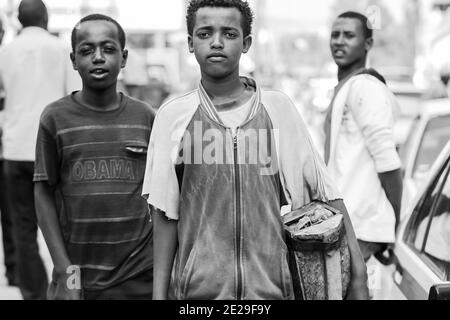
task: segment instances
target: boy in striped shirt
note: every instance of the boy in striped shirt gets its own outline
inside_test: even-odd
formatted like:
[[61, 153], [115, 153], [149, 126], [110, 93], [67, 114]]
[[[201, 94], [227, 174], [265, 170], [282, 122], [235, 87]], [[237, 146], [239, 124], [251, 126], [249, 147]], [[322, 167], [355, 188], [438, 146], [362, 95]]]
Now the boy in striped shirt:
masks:
[[71, 61], [82, 78], [83, 88], [47, 106], [41, 117], [36, 151], [35, 180], [35, 199], [39, 222], [54, 263], [53, 277], [48, 294], [48, 299], [152, 299], [152, 225], [147, 204], [141, 195], [148, 141], [155, 115], [148, 105], [117, 92], [117, 77], [127, 60], [124, 31], [116, 21], [107, 16], [95, 14], [82, 18], [73, 31]]

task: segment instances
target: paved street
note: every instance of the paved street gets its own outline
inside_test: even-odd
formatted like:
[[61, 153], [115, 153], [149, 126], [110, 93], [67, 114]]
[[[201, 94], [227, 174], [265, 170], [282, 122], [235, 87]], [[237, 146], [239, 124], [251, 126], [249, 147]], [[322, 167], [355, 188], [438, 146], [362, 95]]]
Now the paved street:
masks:
[[[374, 300], [403, 300], [405, 299], [395, 285], [392, 280], [393, 267], [387, 267], [383, 266], [374, 259], [372, 258], [368, 263], [369, 282], [374, 289], [372, 292]], [[21, 300], [20, 291], [15, 287], [8, 287], [6, 283], [3, 260], [3, 254], [2, 245], [0, 245], [0, 300]], [[51, 259], [43, 238], [41, 234], [39, 234], [39, 240], [41, 255], [47, 268], [49, 279], [51, 274], [52, 264]], [[0, 235], [0, 244], [2, 239]]]
[[368, 262], [367, 268], [369, 277], [369, 288], [371, 287], [374, 289], [370, 292], [372, 293], [373, 300], [405, 300], [405, 298], [394, 282], [392, 275], [395, 270], [395, 266], [384, 266], [372, 257]]

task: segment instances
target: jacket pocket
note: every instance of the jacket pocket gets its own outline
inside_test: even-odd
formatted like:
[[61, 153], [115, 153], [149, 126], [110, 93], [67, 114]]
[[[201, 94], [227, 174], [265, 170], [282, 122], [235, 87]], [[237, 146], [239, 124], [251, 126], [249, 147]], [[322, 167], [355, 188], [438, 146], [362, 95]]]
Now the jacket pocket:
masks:
[[128, 153], [136, 155], [145, 155], [147, 154], [148, 146], [147, 142], [143, 141], [136, 141], [128, 143], [125, 145], [125, 149], [127, 152]]
[[181, 275], [180, 280], [179, 290], [180, 294], [179, 298], [182, 300], [184, 299], [187, 293], [188, 288], [190, 280], [191, 277], [193, 272], [195, 259], [196, 259], [196, 247], [194, 246], [191, 251], [189, 255], [188, 259]]

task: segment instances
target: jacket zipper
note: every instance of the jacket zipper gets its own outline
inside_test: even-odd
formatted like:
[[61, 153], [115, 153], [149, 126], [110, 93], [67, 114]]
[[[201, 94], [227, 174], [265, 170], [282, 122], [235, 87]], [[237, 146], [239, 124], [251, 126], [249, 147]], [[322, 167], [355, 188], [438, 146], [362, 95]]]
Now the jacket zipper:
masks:
[[242, 264], [241, 257], [241, 213], [240, 190], [240, 172], [238, 162], [238, 150], [237, 139], [238, 127], [236, 133], [233, 137], [234, 157], [235, 174], [236, 196], [236, 228], [237, 233], [236, 238], [237, 268], [237, 300], [242, 300], [242, 267], [241, 262]]

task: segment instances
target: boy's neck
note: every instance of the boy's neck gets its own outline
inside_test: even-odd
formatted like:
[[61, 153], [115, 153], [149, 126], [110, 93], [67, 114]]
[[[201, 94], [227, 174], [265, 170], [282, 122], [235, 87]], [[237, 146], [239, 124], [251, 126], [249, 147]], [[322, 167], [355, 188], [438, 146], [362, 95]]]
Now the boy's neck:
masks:
[[338, 71], [338, 80], [339, 82], [345, 79], [356, 71], [365, 67], [366, 65], [366, 60], [365, 58], [345, 68], [339, 68]]
[[234, 74], [229, 77], [225, 78], [219, 79], [212, 78], [206, 75], [202, 74], [202, 84], [212, 101], [214, 105], [219, 106], [228, 104], [239, 99], [244, 94], [245, 90], [245, 86], [242, 82], [238, 74]]
[[120, 95], [116, 89], [116, 85], [111, 87], [104, 90], [95, 90], [88, 88], [84, 87], [79, 93], [79, 97], [82, 103], [92, 109], [97, 109], [103, 111], [110, 111], [118, 109], [120, 106]]

